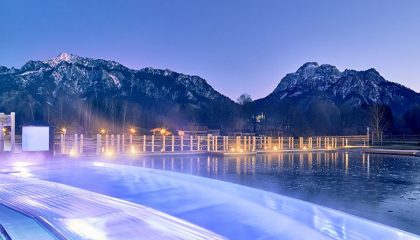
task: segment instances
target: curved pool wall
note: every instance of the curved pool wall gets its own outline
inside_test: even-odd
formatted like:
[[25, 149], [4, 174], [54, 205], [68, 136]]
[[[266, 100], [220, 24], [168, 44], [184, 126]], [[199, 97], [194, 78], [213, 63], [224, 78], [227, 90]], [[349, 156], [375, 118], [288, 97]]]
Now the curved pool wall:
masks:
[[[57, 240], [57, 238], [43, 225], [39, 223], [31, 217], [25, 215], [17, 211], [5, 206], [0, 204], [0, 223], [3, 227], [7, 235], [13, 240], [32, 240], [36, 239], [49, 240]], [[0, 233], [0, 239], [2, 239], [1, 234]]]
[[[8, 175], [0, 174], [0, 203], [31, 217], [51, 231], [51, 235], [34, 228], [33, 225], [26, 224], [25, 229], [19, 229], [25, 233], [14, 234], [14, 231], [19, 231], [18, 226], [14, 225], [7, 227], [17, 239], [33, 239], [37, 240], [58, 239], [140, 239], [208, 239], [222, 239], [224, 238], [209, 231], [184, 221], [144, 206], [128, 202], [103, 195], [57, 183]], [[6, 209], [0, 209], [0, 218]], [[15, 224], [22, 224], [22, 222], [15, 222]], [[10, 210], [6, 213], [11, 215]]]
[[150, 169], [99, 162], [89, 162], [65, 160], [46, 164], [29, 166], [29, 174], [33, 177], [66, 184], [150, 207], [188, 221], [228, 238], [235, 239], [279, 238], [284, 239], [324, 239], [328, 238], [335, 239], [418, 239], [418, 237], [402, 231], [317, 205], [268, 192], [242, 186], [194, 176]]

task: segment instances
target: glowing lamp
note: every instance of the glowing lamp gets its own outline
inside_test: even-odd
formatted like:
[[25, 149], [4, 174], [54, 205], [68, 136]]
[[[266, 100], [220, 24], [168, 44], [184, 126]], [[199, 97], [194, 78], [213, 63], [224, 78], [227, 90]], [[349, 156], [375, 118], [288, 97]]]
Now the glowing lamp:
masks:
[[76, 151], [72, 149], [71, 151], [70, 149], [69, 155], [72, 157], [76, 157], [77, 156], [77, 152]]
[[113, 151], [109, 150], [110, 151], [106, 151], [105, 154], [105, 155], [110, 157], [114, 155]]

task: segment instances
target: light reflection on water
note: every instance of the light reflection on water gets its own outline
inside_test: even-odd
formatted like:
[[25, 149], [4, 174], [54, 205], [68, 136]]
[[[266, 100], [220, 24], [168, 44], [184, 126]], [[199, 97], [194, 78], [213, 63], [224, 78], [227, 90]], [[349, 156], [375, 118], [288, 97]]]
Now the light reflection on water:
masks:
[[288, 154], [268, 154], [253, 156], [231, 156], [227, 157], [215, 156], [179, 156], [151, 157], [129, 160], [126, 164], [135, 165], [150, 168], [187, 173], [236, 183], [277, 193], [301, 199], [340, 210], [415, 233], [420, 235], [420, 159], [415, 157], [375, 155], [363, 154], [357, 151], [343, 152], [307, 152]]

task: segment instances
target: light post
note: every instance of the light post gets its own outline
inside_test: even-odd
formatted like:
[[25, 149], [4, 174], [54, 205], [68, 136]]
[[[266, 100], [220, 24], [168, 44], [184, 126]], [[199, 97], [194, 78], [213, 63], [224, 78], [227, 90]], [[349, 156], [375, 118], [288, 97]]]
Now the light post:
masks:
[[135, 149], [133, 145], [133, 136], [136, 132], [136, 129], [134, 127], [130, 127], [129, 129], [130, 135], [129, 142], [130, 140], [130, 147], [131, 153], [135, 154], [133, 153], [135, 153]]
[[66, 135], [67, 129], [64, 127], [62, 127], [61, 130], [61, 151], [63, 155], [66, 151], [65, 147]]
[[369, 138], [370, 134], [369, 131], [369, 127], [367, 127], [367, 145], [369, 148], [369, 144], [371, 143], [369, 143], [370, 139]]

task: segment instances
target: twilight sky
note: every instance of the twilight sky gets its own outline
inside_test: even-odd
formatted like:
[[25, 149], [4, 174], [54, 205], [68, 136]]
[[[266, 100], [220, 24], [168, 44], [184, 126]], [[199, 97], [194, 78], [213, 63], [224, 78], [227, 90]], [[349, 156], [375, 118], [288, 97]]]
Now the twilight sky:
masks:
[[184, 73], [198, 75], [204, 78], [218, 91], [234, 99], [244, 92], [250, 93], [254, 99], [266, 96], [271, 92], [286, 73], [293, 72], [308, 60], [332, 64], [343, 70], [347, 68], [361, 70], [374, 67], [388, 80], [400, 83], [420, 92], [420, 0], [359, 0], [345, 1], [323, 0], [188, 0], [129, 0], [123, 1], [87, 0], [6, 0], [0, 2], [0, 65], [19, 68], [30, 59], [45, 60], [56, 56], [61, 52], [68, 52], [81, 56], [114, 60], [134, 69], [146, 67], [165, 68]]

